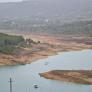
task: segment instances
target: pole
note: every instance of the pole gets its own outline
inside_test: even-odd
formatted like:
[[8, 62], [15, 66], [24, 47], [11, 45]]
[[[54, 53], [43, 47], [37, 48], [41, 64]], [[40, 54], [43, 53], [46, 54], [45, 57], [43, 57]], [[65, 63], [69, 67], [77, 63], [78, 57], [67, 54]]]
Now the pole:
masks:
[[12, 79], [11, 77], [9, 83], [10, 81], [10, 92], [12, 92]]

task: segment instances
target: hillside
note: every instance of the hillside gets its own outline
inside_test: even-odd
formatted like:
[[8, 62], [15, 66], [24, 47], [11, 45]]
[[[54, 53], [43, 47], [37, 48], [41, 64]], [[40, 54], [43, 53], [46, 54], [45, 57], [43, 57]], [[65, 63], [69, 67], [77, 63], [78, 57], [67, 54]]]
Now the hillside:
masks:
[[90, 36], [91, 38], [92, 34], [92, 20], [82, 20], [74, 22], [62, 23], [60, 19], [60, 21], [54, 20], [53, 22], [52, 20], [47, 22], [43, 20], [39, 20], [31, 19], [30, 20], [26, 19], [17, 19], [13, 20], [8, 20], [4, 21], [6, 20], [1, 20], [0, 23], [0, 30], [11, 30], [12, 33], [14, 29], [15, 30], [18, 32], [22, 32], [27, 33], [27, 31], [30, 35], [31, 33], [38, 34], [44, 34], [59, 35], [69, 35], [82, 36], [80, 35], [85, 36]]
[[92, 17], [92, 11], [91, 13], [92, 5], [92, 0], [68, 0], [68, 2], [67, 4], [67, 0], [24, 0], [23, 2], [11, 3], [1, 3], [0, 6], [0, 18], [8, 18], [15, 17], [13, 18], [21, 17], [19, 18], [24, 17], [51, 17], [49, 18], [53, 17], [51, 18], [58, 17], [63, 17], [63, 18], [65, 17], [73, 19], [74, 16], [74, 18], [77, 17]]
[[0, 29], [9, 30], [15, 30], [27, 32], [31, 33], [48, 34], [57, 35], [55, 34], [77, 35], [84, 35], [91, 36], [92, 34], [92, 0], [68, 0], [68, 2], [67, 4], [67, 0], [25, 0], [21, 2], [4, 3], [0, 3]]
[[[20, 36], [11, 35], [0, 33], [0, 65], [8, 65], [25, 64], [31, 63], [33, 62], [43, 58], [48, 58], [46, 57], [51, 56], [57, 54], [59, 52], [71, 51], [75, 51], [87, 49], [92, 49], [92, 38], [90, 37], [74, 37], [76, 38], [70, 37], [57, 37], [49, 36], [45, 35], [47, 36], [33, 35], [33, 36], [29, 34], [28, 38], [24, 37], [28, 35], [24, 35]], [[31, 38], [35, 38], [38, 40], [36, 41]], [[35, 37], [39, 37], [37, 38]], [[40, 40], [39, 38], [40, 37]]]

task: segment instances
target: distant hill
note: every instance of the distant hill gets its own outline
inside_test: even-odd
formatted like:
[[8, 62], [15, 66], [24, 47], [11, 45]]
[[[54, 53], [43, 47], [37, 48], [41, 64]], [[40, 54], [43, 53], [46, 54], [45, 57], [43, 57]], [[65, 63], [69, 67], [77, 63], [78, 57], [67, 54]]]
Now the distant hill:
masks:
[[[26, 31], [35, 33], [52, 34], [60, 34], [77, 35], [85, 35], [92, 36], [92, 0], [24, 0], [23, 2], [11, 3], [0, 3], [0, 29], [11, 30], [15, 30]], [[66, 23], [65, 21], [66, 19]], [[73, 21], [74, 19], [74, 23]], [[77, 21], [79, 22], [76, 22]]]
[[59, 35], [81, 35], [92, 36], [92, 20], [89, 20], [79, 21], [66, 23], [62, 24], [59, 20], [58, 22], [56, 21], [52, 22], [52, 21], [47, 22], [39, 20], [40, 21], [32, 20], [13, 20], [3, 21], [4, 20], [0, 21], [0, 30], [9, 30], [14, 31], [12, 30], [17, 30], [17, 32], [20, 31], [30, 33], [44, 34]]
[[78, 17], [92, 17], [92, 0], [24, 0], [23, 2], [11, 3], [0, 3], [0, 18], [2, 18], [9, 17], [7, 18], [14, 17], [36, 17], [34, 16], [39, 17], [60, 17], [71, 18], [75, 17], [73, 18]]

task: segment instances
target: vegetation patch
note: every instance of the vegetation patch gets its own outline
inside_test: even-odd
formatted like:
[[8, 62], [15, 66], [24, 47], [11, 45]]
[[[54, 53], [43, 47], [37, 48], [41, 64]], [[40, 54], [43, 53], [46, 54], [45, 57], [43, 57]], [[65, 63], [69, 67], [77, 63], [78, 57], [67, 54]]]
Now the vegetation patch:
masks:
[[6, 54], [12, 54], [13, 50], [21, 43], [25, 41], [23, 37], [21, 36], [14, 36], [6, 34], [0, 33], [0, 52]]

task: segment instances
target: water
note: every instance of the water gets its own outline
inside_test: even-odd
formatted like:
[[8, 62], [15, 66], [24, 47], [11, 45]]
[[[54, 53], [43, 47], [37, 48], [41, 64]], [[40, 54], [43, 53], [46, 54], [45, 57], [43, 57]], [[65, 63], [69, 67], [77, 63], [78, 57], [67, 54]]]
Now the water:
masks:
[[[9, 92], [9, 78], [12, 77], [13, 81], [13, 92], [92, 92], [92, 86], [90, 85], [81, 85], [70, 83], [63, 82], [54, 80], [48, 80], [44, 78], [40, 77], [38, 73], [45, 72], [50, 70], [54, 70], [59, 69], [65, 70], [70, 69], [68, 70], [75, 69], [73, 70], [80, 69], [92, 69], [92, 50], [85, 50], [83, 51], [73, 51], [69, 52], [59, 53], [59, 55], [52, 56], [47, 58], [47, 59], [38, 60], [38, 61], [31, 64], [20, 66], [22, 65], [16, 66], [6, 66], [0, 67], [0, 92]], [[34, 88], [34, 85], [37, 84], [39, 88], [37, 89]]]

